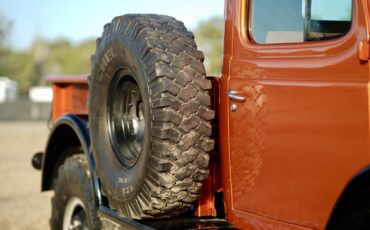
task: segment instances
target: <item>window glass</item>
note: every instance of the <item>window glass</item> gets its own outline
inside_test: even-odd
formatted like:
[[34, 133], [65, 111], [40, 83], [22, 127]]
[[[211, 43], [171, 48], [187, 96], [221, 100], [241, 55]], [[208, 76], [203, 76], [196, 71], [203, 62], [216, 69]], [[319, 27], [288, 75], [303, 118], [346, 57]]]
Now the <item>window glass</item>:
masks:
[[341, 36], [348, 32], [350, 28], [352, 17], [352, 0], [273, 0], [253, 0], [251, 10], [251, 35], [256, 42], [261, 44], [280, 43], [294, 43], [307, 41], [331, 39]]
[[[352, 7], [352, 1], [346, 0], [311, 0], [311, 20], [330, 21], [351, 21], [352, 13], [351, 15]], [[333, 8], [331, 7], [336, 6]]]

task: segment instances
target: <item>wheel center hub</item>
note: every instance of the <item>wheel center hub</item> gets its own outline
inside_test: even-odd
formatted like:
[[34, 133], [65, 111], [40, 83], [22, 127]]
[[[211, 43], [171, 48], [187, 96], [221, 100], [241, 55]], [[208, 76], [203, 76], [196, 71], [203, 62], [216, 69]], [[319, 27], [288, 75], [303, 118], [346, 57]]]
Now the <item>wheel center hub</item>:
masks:
[[111, 143], [115, 153], [120, 162], [128, 167], [133, 167], [139, 158], [141, 153], [144, 139], [145, 127], [144, 107], [143, 105], [142, 96], [138, 84], [129, 71], [122, 71], [118, 73], [118, 75], [114, 76], [111, 85], [108, 98], [108, 124]]

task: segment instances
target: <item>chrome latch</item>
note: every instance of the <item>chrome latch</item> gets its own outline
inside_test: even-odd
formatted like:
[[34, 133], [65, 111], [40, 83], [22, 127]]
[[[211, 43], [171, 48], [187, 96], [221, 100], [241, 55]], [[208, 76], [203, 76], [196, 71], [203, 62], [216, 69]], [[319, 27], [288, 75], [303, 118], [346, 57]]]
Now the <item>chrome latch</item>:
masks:
[[243, 96], [238, 96], [238, 92], [234, 90], [229, 90], [227, 91], [226, 92], [227, 96], [233, 101], [242, 103], [243, 102], [247, 99]]

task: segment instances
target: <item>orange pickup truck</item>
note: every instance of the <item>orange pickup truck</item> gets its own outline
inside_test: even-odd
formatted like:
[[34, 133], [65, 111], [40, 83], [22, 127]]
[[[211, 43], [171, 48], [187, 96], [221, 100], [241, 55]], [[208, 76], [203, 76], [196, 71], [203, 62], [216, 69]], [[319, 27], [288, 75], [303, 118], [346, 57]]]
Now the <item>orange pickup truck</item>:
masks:
[[186, 29], [183, 23], [169, 16], [149, 14], [132, 14], [116, 17], [104, 27], [102, 37], [97, 39], [96, 53], [91, 57], [92, 71], [90, 76], [53, 76], [48, 78], [54, 85], [52, 128], [45, 152], [33, 157], [34, 167], [42, 169], [42, 190], [55, 190], [52, 206], [51, 227], [55, 229], [95, 229], [112, 227], [147, 229], [214, 229], [370, 229], [369, 106], [370, 4], [368, 0], [225, 0], [225, 16], [223, 68], [221, 78], [206, 77], [203, 53], [197, 49], [193, 34]]

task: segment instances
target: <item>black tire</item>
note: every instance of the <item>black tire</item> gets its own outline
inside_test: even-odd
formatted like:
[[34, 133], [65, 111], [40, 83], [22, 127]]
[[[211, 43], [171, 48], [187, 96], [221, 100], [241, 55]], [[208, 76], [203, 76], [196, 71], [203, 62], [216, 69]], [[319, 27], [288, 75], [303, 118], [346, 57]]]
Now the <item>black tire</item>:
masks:
[[[124, 15], [113, 19], [111, 23], [105, 25], [102, 37], [97, 39], [96, 54], [92, 56], [92, 73], [90, 78], [89, 123], [93, 154], [96, 162], [97, 172], [102, 184], [103, 193], [108, 197], [110, 206], [126, 216], [136, 218], [170, 217], [194, 209], [193, 203], [198, 199], [203, 181], [208, 175], [209, 151], [213, 150], [214, 142], [210, 138], [212, 130], [210, 122], [214, 117], [214, 111], [210, 110], [211, 101], [207, 91], [211, 88], [211, 82], [205, 78], [204, 57], [202, 52], [197, 50], [193, 34], [186, 29], [183, 23], [169, 16], [151, 15]], [[136, 130], [132, 120], [138, 121], [145, 131]], [[122, 116], [122, 120], [116, 118]]]
[[[50, 221], [51, 229], [56, 230], [68, 229], [67, 224], [63, 224], [64, 218], [68, 219], [69, 214], [73, 215], [73, 218], [81, 222], [82, 226], [83, 227], [75, 229], [102, 229], [102, 223], [98, 216], [97, 210], [94, 201], [94, 195], [87, 163], [85, 156], [81, 154], [68, 157], [65, 161], [64, 164], [60, 166], [57, 177], [54, 184], [55, 193], [52, 199], [52, 213]], [[75, 201], [79, 201], [74, 205], [70, 203]]]

